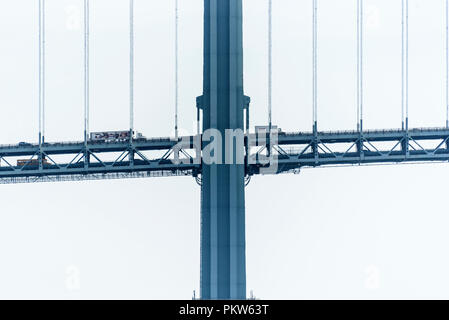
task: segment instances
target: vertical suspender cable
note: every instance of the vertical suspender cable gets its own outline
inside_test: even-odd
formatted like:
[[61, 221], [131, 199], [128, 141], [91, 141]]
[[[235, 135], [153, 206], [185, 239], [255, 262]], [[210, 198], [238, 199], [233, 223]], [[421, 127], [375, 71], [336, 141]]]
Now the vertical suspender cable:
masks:
[[447, 0], [446, 1], [446, 128], [449, 128], [449, 1]]
[[87, 144], [89, 133], [89, 116], [90, 110], [89, 112], [90, 96], [90, 85], [89, 62], [89, 36], [90, 32], [89, 11], [89, 0], [84, 0], [84, 140], [85, 144]]
[[45, 0], [42, 0], [42, 143], [45, 143], [45, 123], [46, 113], [45, 109], [46, 101], [46, 27], [45, 4]]
[[[179, 1], [175, 0], [175, 138], [178, 139], [178, 122], [179, 102]], [[199, 120], [197, 125], [199, 126]]]
[[268, 0], [268, 112], [269, 132], [271, 136], [272, 120], [272, 0]]
[[357, 125], [358, 131], [363, 132], [363, 116], [364, 94], [364, 85], [363, 60], [364, 54], [363, 49], [364, 19], [363, 0], [357, 0], [357, 119]]
[[41, 55], [42, 60], [41, 64], [42, 64], [41, 72], [42, 82], [41, 91], [42, 89], [42, 115], [41, 113], [42, 120], [41, 118], [42, 126], [42, 143], [45, 143], [45, 0], [42, 0], [42, 48], [41, 46], [42, 52], [42, 57]]
[[402, 0], [402, 129], [408, 131], [409, 105], [409, 4], [408, 0]]
[[129, 78], [130, 85], [129, 92], [129, 97], [130, 119], [130, 141], [132, 141], [134, 134], [134, 0], [130, 0], [129, 5], [129, 10], [130, 42], [130, 55]]
[[405, 128], [405, 73], [405, 0], [402, 0], [401, 12], [402, 20], [401, 24], [402, 28], [401, 39], [401, 112], [402, 130], [406, 129]]
[[361, 120], [360, 111], [360, 0], [357, 0], [357, 129], [359, 132], [360, 128], [360, 118]]
[[38, 92], [39, 100], [38, 106], [39, 126], [39, 146], [41, 146], [42, 142], [42, 124], [41, 120], [42, 116], [42, 1], [44, 0], [39, 0], [39, 13], [38, 20], [39, 24], [38, 28], [39, 40], [39, 64], [38, 68], [39, 78], [38, 83], [39, 81], [39, 94]]
[[38, 69], [39, 75], [39, 147], [45, 142], [45, 0], [39, 0], [39, 65]]
[[364, 30], [363, 26], [364, 22], [363, 15], [363, 0], [360, 0], [360, 131], [363, 132], [363, 114], [364, 96], [363, 83], [364, 85], [363, 62], [363, 53], [364, 55], [363, 48], [363, 36]]
[[405, 104], [406, 108], [406, 125], [405, 123], [407, 133], [408, 133], [409, 127], [409, 0], [406, 0], [406, 33], [406, 47], [406, 54], [405, 58], [406, 62], [405, 73], [405, 85], [406, 83], [405, 92], [406, 97], [405, 95], [406, 100]]
[[318, 88], [317, 81], [317, 47], [318, 49], [317, 40], [317, 30], [318, 26], [317, 19], [318, 21], [317, 10], [317, 0], [313, 0], [313, 53], [312, 51], [313, 59], [313, 98], [312, 96], [313, 102], [313, 130], [315, 135], [317, 132], [317, 92]]

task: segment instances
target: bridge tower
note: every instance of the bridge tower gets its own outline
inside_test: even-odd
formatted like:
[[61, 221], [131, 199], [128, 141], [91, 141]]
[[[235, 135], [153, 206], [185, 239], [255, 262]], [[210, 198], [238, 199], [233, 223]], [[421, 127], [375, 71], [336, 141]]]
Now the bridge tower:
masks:
[[[203, 96], [198, 98], [198, 107], [203, 112], [203, 133], [210, 129], [217, 129], [223, 138], [221, 149], [222, 164], [202, 164], [201, 216], [201, 299], [246, 299], [245, 214], [245, 166], [241, 164], [225, 164], [225, 157], [230, 147], [224, 143], [226, 129], [243, 129], [245, 102], [249, 100], [244, 96], [243, 81], [242, 0], [204, 0], [204, 71]], [[235, 141], [233, 151], [244, 151], [244, 142]]]

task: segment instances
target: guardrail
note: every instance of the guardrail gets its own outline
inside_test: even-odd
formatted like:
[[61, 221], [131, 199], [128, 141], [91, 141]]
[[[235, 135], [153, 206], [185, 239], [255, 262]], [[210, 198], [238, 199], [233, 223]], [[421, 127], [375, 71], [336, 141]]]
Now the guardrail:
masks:
[[[363, 134], [392, 133], [404, 133], [407, 131], [403, 129], [397, 128], [399, 129], [373, 129], [363, 130]], [[318, 135], [331, 135], [358, 134], [361, 132], [357, 130], [333, 130], [331, 131], [318, 131]], [[423, 127], [421, 128], [412, 128], [408, 130], [410, 132], [430, 132], [434, 131], [443, 132], [447, 131], [449, 134], [449, 128], [443, 127]], [[311, 131], [306, 131], [304, 132], [282, 132], [287, 136], [303, 135], [307, 136], [315, 134]]]

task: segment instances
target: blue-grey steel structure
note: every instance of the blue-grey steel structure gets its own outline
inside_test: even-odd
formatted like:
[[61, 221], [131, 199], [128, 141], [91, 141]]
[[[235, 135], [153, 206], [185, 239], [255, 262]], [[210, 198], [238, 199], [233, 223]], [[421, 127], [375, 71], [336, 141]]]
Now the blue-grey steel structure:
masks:
[[[238, 153], [237, 148], [243, 154], [244, 142], [236, 139], [232, 145], [233, 151], [226, 149], [230, 147], [222, 142], [219, 164], [203, 164], [202, 169], [201, 206], [201, 299], [244, 299], [246, 295], [245, 229], [245, 168], [243, 164], [225, 164], [225, 155]], [[245, 100], [243, 85], [242, 0], [205, 0], [204, 5], [204, 60], [203, 95], [198, 98], [198, 107], [202, 110], [203, 132], [213, 129], [220, 133], [220, 137], [225, 137], [227, 129], [240, 129], [243, 133]]]
[[[32, 182], [176, 176], [194, 176], [201, 187], [201, 299], [246, 299], [245, 224], [245, 185], [252, 175], [261, 174], [298, 173], [301, 168], [312, 167], [374, 164], [383, 163], [449, 162], [449, 128], [409, 129], [407, 125], [401, 129], [364, 131], [361, 125], [357, 131], [333, 132], [320, 132], [314, 122], [313, 132], [288, 133], [276, 130], [276, 139], [268, 139], [249, 132], [249, 98], [244, 96], [243, 83], [242, 0], [204, 0], [204, 82], [203, 95], [197, 99], [198, 120], [203, 119], [203, 134], [210, 129], [218, 130], [223, 138], [227, 129], [246, 131], [243, 141], [236, 139], [232, 145], [222, 144], [221, 162], [225, 162], [226, 148], [232, 148], [232, 154], [237, 154], [239, 150], [245, 153], [245, 164], [209, 164], [204, 161], [204, 155], [194, 144], [201, 136], [200, 131], [196, 137], [156, 138], [152, 139], [138, 138], [127, 141], [89, 141], [85, 133], [85, 141], [60, 143], [52, 143], [42, 140], [35, 144], [24, 143], [0, 146], [0, 183], [25, 183]], [[259, 160], [262, 153], [272, 155], [271, 164], [275, 164], [275, 171], [265, 171], [267, 164]], [[175, 161], [180, 157], [182, 161]]]
[[[194, 153], [193, 144], [180, 151], [176, 148], [177, 141], [170, 138], [156, 138], [117, 142], [87, 142], [45, 143], [41, 147], [37, 144], [0, 145], [0, 184], [68, 180], [93, 180], [97, 179], [172, 176], [192, 176], [197, 177], [204, 173], [204, 167]], [[278, 169], [272, 174], [287, 173], [298, 173], [301, 168], [333, 166], [348, 166], [385, 163], [449, 162], [449, 128], [424, 128], [406, 130], [399, 129], [366, 131], [362, 133], [358, 131], [316, 132], [280, 133], [277, 143], [272, 145]], [[254, 159], [245, 165], [246, 178], [260, 173], [265, 164], [259, 163], [257, 155], [266, 148], [255, 134], [248, 134], [246, 139], [251, 145], [262, 144], [261, 146], [249, 148], [248, 158]], [[19, 166], [14, 162], [17, 158], [30, 160], [30, 164]], [[182, 155], [183, 161], [177, 163], [172, 155], [179, 151]], [[130, 152], [134, 154], [133, 162], [129, 160]], [[194, 141], [195, 137], [179, 138]], [[40, 159], [40, 164], [31, 161], [33, 159]], [[56, 159], [62, 155], [64, 160]], [[41, 159], [47, 159], [45, 163]]]

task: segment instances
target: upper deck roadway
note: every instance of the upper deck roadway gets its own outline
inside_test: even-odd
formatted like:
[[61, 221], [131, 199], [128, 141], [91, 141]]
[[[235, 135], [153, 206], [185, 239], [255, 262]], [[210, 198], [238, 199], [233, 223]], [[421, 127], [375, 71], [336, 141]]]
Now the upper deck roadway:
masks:
[[[90, 142], [45, 143], [41, 147], [37, 144], [22, 143], [15, 145], [0, 145], [0, 183], [12, 183], [77, 180], [105, 179], [180, 175], [195, 176], [201, 173], [201, 163], [194, 161], [195, 153], [190, 150], [192, 146], [186, 146], [179, 153], [184, 160], [180, 163], [173, 162], [173, 156], [176, 152], [177, 141], [169, 138], [157, 138], [118, 142]], [[429, 128], [427, 129], [358, 131], [285, 133], [281, 132], [272, 147], [277, 169], [273, 173], [279, 173], [297, 170], [304, 167], [310, 167], [385, 163], [449, 161], [449, 128]], [[254, 160], [247, 163], [247, 175], [261, 174], [261, 166], [256, 155], [267, 149], [265, 141], [261, 147], [256, 134], [249, 134], [250, 146], [249, 158]], [[18, 165], [16, 160], [22, 160], [22, 164]], [[188, 137], [192, 142], [195, 137]]]

